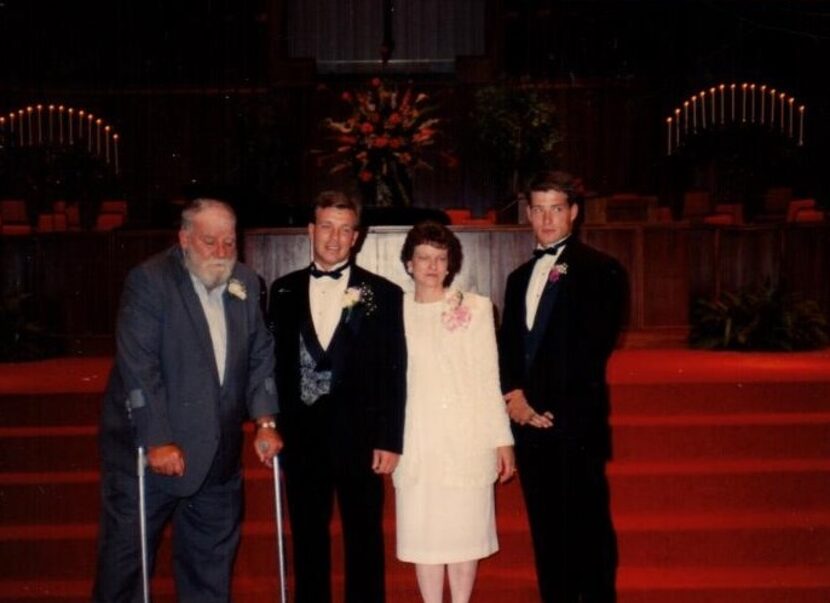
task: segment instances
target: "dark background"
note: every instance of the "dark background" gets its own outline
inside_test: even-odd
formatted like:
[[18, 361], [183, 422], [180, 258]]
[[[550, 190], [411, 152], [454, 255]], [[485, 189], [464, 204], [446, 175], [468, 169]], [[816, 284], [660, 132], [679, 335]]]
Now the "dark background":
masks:
[[[677, 214], [685, 189], [708, 189], [717, 200], [743, 202], [751, 217], [767, 188], [784, 185], [828, 208], [830, 192], [824, 173], [828, 165], [828, 41], [830, 37], [830, 3], [815, 1], [728, 2], [724, 1], [385, 0], [285, 0], [0, 0], [0, 115], [39, 103], [81, 107], [105, 119], [120, 136], [120, 171], [76, 148], [17, 148], [6, 143], [0, 155], [0, 196], [25, 196], [33, 213], [58, 198], [81, 201], [91, 214], [101, 197], [122, 197], [130, 201], [130, 227], [171, 226], [181, 201], [198, 194], [221, 195], [237, 204], [243, 226], [290, 224], [295, 212], [323, 187], [349, 185], [318, 168], [311, 151], [321, 146], [320, 120], [338, 111], [337, 95], [381, 74], [433, 94], [447, 120], [444, 144], [456, 152], [460, 165], [415, 176], [415, 203], [425, 207], [471, 207], [476, 214], [510, 200], [503, 181], [496, 179], [479, 149], [470, 112], [472, 94], [483, 84], [508, 80], [540, 83], [556, 107], [563, 140], [550, 163], [582, 175], [588, 188], [600, 194], [627, 192], [656, 195]], [[701, 134], [671, 158], [666, 156], [665, 117], [698, 90], [730, 82], [754, 82], [784, 91], [806, 106], [804, 147], [795, 146], [789, 138], [754, 127], [733, 127]], [[385, 31], [395, 46], [385, 70], [379, 60]]]

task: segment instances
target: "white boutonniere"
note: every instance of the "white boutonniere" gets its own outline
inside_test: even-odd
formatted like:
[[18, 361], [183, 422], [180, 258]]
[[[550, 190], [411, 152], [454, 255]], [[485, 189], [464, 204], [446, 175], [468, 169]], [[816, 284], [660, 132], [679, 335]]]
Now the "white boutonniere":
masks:
[[241, 300], [246, 300], [247, 296], [247, 291], [245, 286], [242, 282], [237, 279], [230, 279], [227, 287], [228, 293], [232, 296], [237, 298]]
[[568, 268], [567, 263], [562, 263], [560, 264], [555, 264], [551, 270], [548, 276], [548, 281], [553, 284], [557, 283], [560, 279], [567, 274]]
[[364, 307], [366, 315], [370, 315], [376, 308], [374, 301], [374, 294], [371, 288], [366, 283], [362, 283], [358, 286], [349, 287], [344, 291], [342, 306], [343, 310], [346, 314], [347, 323], [354, 309], [360, 306]]
[[441, 319], [444, 326], [450, 331], [454, 331], [460, 328], [466, 328], [469, 324], [472, 318], [469, 306], [464, 304], [464, 295], [460, 290], [449, 291], [445, 299], [445, 308], [441, 315]]

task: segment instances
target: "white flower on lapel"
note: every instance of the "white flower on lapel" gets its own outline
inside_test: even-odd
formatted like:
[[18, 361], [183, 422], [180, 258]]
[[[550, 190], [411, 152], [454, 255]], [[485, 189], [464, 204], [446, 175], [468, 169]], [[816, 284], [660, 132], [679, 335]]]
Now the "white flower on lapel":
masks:
[[342, 306], [343, 310], [346, 314], [346, 321], [348, 321], [353, 311], [357, 306], [362, 305], [365, 309], [366, 315], [370, 315], [376, 308], [374, 301], [374, 294], [371, 288], [366, 283], [362, 283], [358, 286], [348, 287], [345, 291], [343, 297]]
[[230, 279], [228, 283], [227, 289], [229, 294], [241, 300], [246, 300], [247, 296], [247, 291], [245, 286], [242, 282], [237, 279]]
[[567, 274], [568, 268], [567, 263], [562, 263], [560, 264], [555, 264], [551, 270], [548, 276], [548, 281], [553, 284], [557, 283], [563, 276]]

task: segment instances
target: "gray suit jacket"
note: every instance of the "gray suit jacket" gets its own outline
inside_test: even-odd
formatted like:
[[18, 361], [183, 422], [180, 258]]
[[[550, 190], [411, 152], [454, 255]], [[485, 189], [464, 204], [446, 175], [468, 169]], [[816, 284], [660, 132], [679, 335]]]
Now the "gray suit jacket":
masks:
[[105, 397], [100, 430], [101, 453], [105, 470], [119, 470], [135, 473], [136, 448], [175, 443], [184, 450], [186, 468], [184, 477], [152, 476], [153, 483], [171, 494], [187, 497], [199, 488], [215, 460], [214, 475], [220, 479], [231, 476], [239, 469], [243, 420], [278, 412], [276, 390], [273, 378], [274, 362], [272, 338], [264, 323], [259, 305], [259, 281], [255, 273], [238, 262], [231, 276], [245, 288], [245, 300], [226, 290], [224, 301], [228, 344], [224, 382], [220, 385], [207, 321], [178, 247], [174, 247], [133, 269], [127, 277], [119, 311], [117, 329], [117, 354]]

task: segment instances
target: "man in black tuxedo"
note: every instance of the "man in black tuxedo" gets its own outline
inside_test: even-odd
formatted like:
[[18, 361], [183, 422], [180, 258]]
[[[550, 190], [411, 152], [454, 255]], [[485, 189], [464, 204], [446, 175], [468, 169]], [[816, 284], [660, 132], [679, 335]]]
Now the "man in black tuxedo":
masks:
[[402, 449], [405, 394], [405, 348], [402, 317], [402, 291], [396, 285], [353, 264], [350, 257], [358, 237], [359, 209], [354, 200], [339, 192], [324, 192], [316, 200], [313, 220], [308, 227], [313, 260], [310, 266], [277, 279], [270, 289], [268, 319], [275, 337], [281, 432], [285, 440], [284, 469], [294, 552], [296, 603], [328, 603], [331, 599], [330, 529], [335, 493], [343, 528], [345, 556], [345, 603], [380, 603], [384, 601], [384, 548], [382, 522], [383, 475], [393, 472]]
[[236, 261], [235, 214], [227, 203], [200, 198], [184, 209], [178, 245], [150, 259], [129, 273], [121, 300], [116, 333], [117, 352], [103, 404], [100, 431], [102, 466], [102, 505], [97, 572], [93, 598], [96, 603], [131, 603], [141, 601], [142, 592], [136, 447], [143, 446], [147, 452], [146, 503], [150, 568], [165, 524], [172, 518], [175, 574], [178, 601], [193, 603], [225, 603], [229, 601], [233, 560], [239, 542], [242, 507], [242, 481], [240, 461], [243, 422], [249, 418], [257, 420], [255, 447], [260, 460], [268, 465], [281, 446], [273, 418], [277, 410], [272, 336], [266, 327], [258, 301], [259, 279], [253, 271]]
[[624, 270], [616, 260], [580, 242], [572, 233], [579, 210], [573, 178], [561, 172], [544, 172], [533, 179], [528, 195], [528, 214], [537, 244], [534, 257], [508, 276], [499, 342], [502, 386], [515, 433], [517, 465], [531, 529], [540, 594], [545, 603], [589, 603], [614, 601], [617, 554], [605, 468], [611, 453], [606, 365], [617, 339], [626, 305], [627, 282]]

